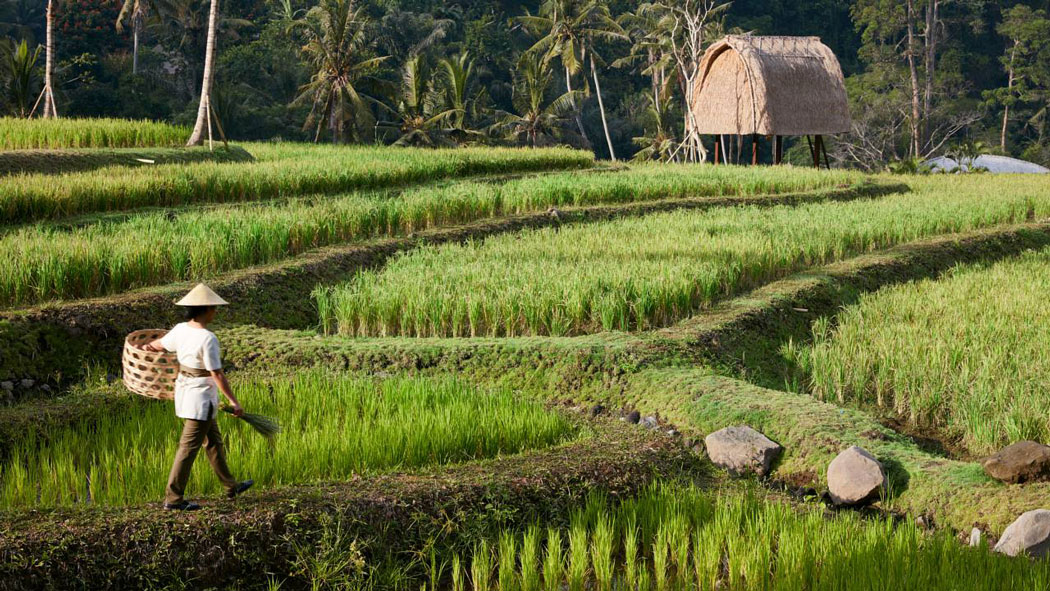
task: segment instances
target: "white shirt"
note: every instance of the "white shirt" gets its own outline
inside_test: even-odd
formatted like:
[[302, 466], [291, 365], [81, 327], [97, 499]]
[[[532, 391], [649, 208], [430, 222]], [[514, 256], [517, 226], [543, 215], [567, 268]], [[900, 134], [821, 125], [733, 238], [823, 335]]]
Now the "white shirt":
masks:
[[[175, 352], [180, 364], [192, 368], [214, 371], [222, 368], [219, 344], [215, 335], [207, 329], [193, 327], [186, 323], [179, 323], [161, 339], [161, 343], [166, 350]], [[176, 380], [175, 389], [175, 411], [177, 416], [185, 419], [208, 420], [213, 419], [218, 408], [218, 389], [213, 377], [190, 377], [179, 374]]]

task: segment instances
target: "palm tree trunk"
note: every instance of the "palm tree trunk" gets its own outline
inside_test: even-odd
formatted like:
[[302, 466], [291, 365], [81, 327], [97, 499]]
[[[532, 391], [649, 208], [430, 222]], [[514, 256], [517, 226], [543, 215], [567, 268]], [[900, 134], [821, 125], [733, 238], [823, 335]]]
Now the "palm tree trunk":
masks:
[[45, 50], [46, 54], [45, 65], [45, 74], [43, 94], [43, 118], [56, 118], [58, 117], [54, 102], [52, 80], [54, 54], [53, 35], [53, 6], [54, 0], [48, 0], [46, 11], [46, 41]]
[[583, 126], [579, 108], [572, 93], [571, 76], [569, 69], [566, 66], [565, 70], [566, 86], [573, 112], [573, 116], [584, 144], [585, 148], [590, 149], [591, 145]]
[[616, 158], [607, 123], [599, 80], [594, 60], [593, 54], [590, 61], [591, 65], [592, 75], [594, 80], [604, 132], [608, 147], [611, 161], [616, 162]]
[[[1014, 85], [1015, 75], [1014, 65], [1017, 48], [1019, 43], [1015, 41], [1011, 53], [1008, 74], [1007, 98], [1009, 99]], [[1002, 123], [1000, 144], [1000, 148], [1004, 153], [1006, 150], [1006, 139], [1009, 117], [1009, 101], [1004, 106], [1004, 110]]]
[[920, 159], [920, 129], [921, 125], [920, 100], [920, 95], [916, 57], [917, 49], [915, 41], [915, 21], [914, 0], [907, 0], [907, 59], [910, 72], [912, 96], [912, 115], [910, 124], [912, 138], [911, 147], [912, 157]]
[[202, 89], [196, 122], [191, 136], [187, 142], [187, 146], [195, 146], [202, 144], [204, 134], [208, 125], [208, 107], [214, 72], [213, 69], [217, 22], [218, 4], [219, 0], [211, 0], [210, 6]]
[[136, 18], [133, 29], [133, 75], [137, 75], [137, 71], [139, 50], [139, 37], [141, 25], [140, 20]]

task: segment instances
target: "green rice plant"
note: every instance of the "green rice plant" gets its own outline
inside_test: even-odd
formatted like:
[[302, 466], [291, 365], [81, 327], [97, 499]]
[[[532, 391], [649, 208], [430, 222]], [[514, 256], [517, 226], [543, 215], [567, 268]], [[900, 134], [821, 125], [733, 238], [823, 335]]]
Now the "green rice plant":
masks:
[[587, 152], [556, 148], [531, 150], [504, 148], [419, 149], [398, 147], [246, 144], [246, 148], [257, 157], [254, 162], [233, 163], [199, 162], [191, 164], [164, 164], [147, 167], [109, 167], [57, 177], [36, 174], [6, 177], [0, 187], [0, 218], [7, 223], [28, 222], [83, 214], [149, 207], [170, 207], [210, 203], [229, 203], [388, 188], [484, 174], [502, 174], [592, 167], [594, 158]]
[[[570, 540], [570, 553], [560, 556], [562, 565], [545, 568], [546, 573], [559, 572], [558, 578], [547, 578], [546, 589], [569, 588], [589, 588], [604, 588], [597, 570], [592, 581], [574, 572], [573, 538], [581, 539], [590, 532], [593, 555], [599, 531], [624, 531], [624, 546], [628, 545], [627, 523], [653, 517], [658, 521], [657, 535], [649, 539], [644, 550], [654, 557], [651, 565], [639, 559], [635, 577], [629, 580], [625, 557], [611, 583], [611, 588], [628, 590], [673, 589], [735, 589], [760, 590], [836, 589], [845, 591], [876, 589], [956, 590], [1043, 589], [1050, 583], [1050, 562], [1010, 558], [959, 544], [950, 531], [924, 533], [909, 521], [894, 522], [893, 518], [863, 517], [853, 513], [825, 514], [820, 505], [793, 506], [764, 496], [758, 491], [726, 490], [718, 493], [692, 486], [674, 485], [649, 489], [638, 498], [625, 500], [617, 507], [607, 506], [604, 520], [573, 519], [566, 532]], [[684, 546], [691, 551], [696, 578], [688, 581], [676, 575]], [[694, 504], [711, 507], [714, 513], [695, 516], [678, 508]], [[691, 536], [680, 536], [681, 529], [687, 528]], [[552, 528], [547, 535], [550, 540], [558, 530]], [[577, 548], [587, 551], [585, 543], [577, 542]], [[727, 569], [723, 573], [723, 552]]]
[[788, 352], [810, 376], [809, 388], [821, 399], [881, 407], [921, 428], [937, 430], [974, 454], [987, 454], [1018, 440], [1050, 440], [1050, 416], [1045, 411], [1050, 400], [1046, 385], [1050, 380], [1050, 280], [1050, 249], [987, 265], [960, 266], [939, 279], [896, 285], [865, 296], [838, 314], [833, 325], [826, 319], [814, 325], [814, 343], [810, 348]]
[[458, 553], [453, 555], [451, 566], [451, 577], [452, 591], [466, 591], [463, 576], [464, 574], [461, 559]]
[[498, 561], [498, 582], [500, 591], [518, 591], [517, 561], [518, 561], [517, 539], [514, 533], [508, 531], [502, 533], [499, 538], [497, 547]]
[[541, 574], [539, 562], [540, 556], [540, 529], [535, 526], [531, 526], [523, 533], [520, 557], [520, 571], [521, 591], [540, 591], [541, 585]]
[[[616, 173], [565, 173], [520, 179], [501, 184], [467, 182], [408, 190], [395, 196], [385, 193], [360, 193], [328, 198], [299, 198], [278, 202], [140, 214], [82, 224], [63, 225], [42, 223], [0, 232], [0, 249], [11, 263], [0, 268], [0, 305], [26, 305], [57, 299], [74, 299], [109, 294], [145, 286], [190, 279], [204, 279], [224, 271], [280, 260], [323, 246], [394, 236], [491, 217], [533, 211], [575, 200], [590, 202], [648, 199], [655, 196], [677, 197], [687, 190], [704, 191], [711, 175], [724, 182], [732, 176], [709, 167], [684, 167], [677, 174], [655, 175], [650, 167]], [[820, 176], [793, 182], [756, 184], [734, 190], [786, 190], [801, 186], [822, 184]], [[317, 301], [324, 319], [338, 314], [330, 300], [320, 296]], [[717, 191], [729, 190], [717, 183]]]
[[613, 524], [609, 518], [602, 516], [596, 521], [593, 527], [590, 550], [592, 566], [598, 590], [607, 591], [612, 589], [614, 572], [613, 551], [613, 544], [615, 532]]
[[117, 148], [183, 145], [190, 134], [190, 129], [165, 123], [142, 120], [130, 120], [98, 118], [25, 119], [0, 116], [0, 150], [83, 148]]
[[638, 587], [640, 568], [644, 569], [644, 563], [639, 565], [639, 547], [638, 530], [633, 516], [624, 523], [623, 538], [623, 579], [625, 584], [628, 589], [634, 589]]
[[476, 242], [425, 247], [395, 258], [383, 269], [362, 272], [345, 284], [315, 291], [315, 300], [328, 315], [322, 318], [323, 327], [348, 335], [440, 337], [542, 335], [576, 335], [604, 331], [644, 330], [670, 325], [712, 303], [799, 270], [920, 238], [1027, 220], [1031, 215], [1050, 216], [1050, 195], [1031, 179], [1013, 178], [960, 184], [956, 178], [943, 178], [915, 193], [861, 201], [805, 204], [793, 207], [727, 207], [704, 212], [680, 211], [586, 225], [525, 231]]
[[651, 550], [652, 554], [653, 578], [655, 591], [664, 591], [668, 590], [670, 570], [669, 553], [670, 549], [669, 544], [669, 532], [665, 527], [661, 526], [653, 539]]
[[568, 551], [568, 587], [570, 591], [583, 591], [589, 569], [588, 530], [583, 522], [578, 521], [570, 525], [568, 533], [569, 546]]
[[564, 551], [562, 545], [562, 533], [560, 529], [554, 528], [548, 528], [546, 536], [546, 544], [543, 562], [543, 579], [545, 591], [559, 591], [564, 574]]
[[472, 591], [490, 591], [490, 580], [492, 569], [492, 551], [487, 540], [483, 539], [474, 549], [472, 556], [471, 567], [471, 575]]
[[[410, 468], [490, 457], [563, 442], [577, 432], [567, 419], [544, 409], [539, 403], [520, 400], [507, 390], [481, 391], [452, 378], [367, 380], [313, 370], [290, 377], [241, 378], [234, 374], [234, 386], [244, 407], [278, 418], [283, 428], [271, 445], [240, 421], [221, 418], [231, 470], [264, 486], [343, 479], [357, 473]], [[7, 458], [0, 465], [0, 509], [86, 504], [121, 505], [153, 500], [166, 479], [177, 444], [181, 421], [175, 417], [170, 404], [143, 399], [116, 411], [67, 427], [32, 435], [10, 448]], [[221, 488], [204, 460], [195, 464], [189, 487], [193, 494], [216, 494]]]

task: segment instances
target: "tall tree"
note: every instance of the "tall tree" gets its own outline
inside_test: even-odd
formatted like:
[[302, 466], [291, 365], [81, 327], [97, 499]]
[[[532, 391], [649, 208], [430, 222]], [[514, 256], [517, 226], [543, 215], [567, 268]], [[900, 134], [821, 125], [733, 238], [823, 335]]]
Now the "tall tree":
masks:
[[1007, 136], [1012, 107], [1033, 106], [1028, 124], [1041, 122], [1050, 99], [1050, 45], [1046, 42], [1050, 35], [1050, 14], [1044, 10], [1036, 10], [1020, 3], [1005, 13], [1004, 18], [998, 29], [999, 33], [1008, 40], [1008, 48], [1001, 60], [1007, 73], [1007, 85], [990, 93], [1003, 108], [1000, 132], [1000, 148], [1005, 151], [1007, 147]]
[[[594, 83], [604, 132], [611, 159], [615, 161], [616, 157], [610, 135], [598, 73], [598, 64], [603, 60], [597, 53], [597, 41], [629, 40], [627, 34], [611, 15], [608, 7], [603, 0], [545, 0], [541, 5], [539, 15], [535, 16], [527, 15], [518, 19], [531, 30], [543, 35], [530, 50], [551, 57], [559, 57], [565, 70], [567, 93], [570, 99], [575, 103], [575, 95], [572, 91], [572, 76], [588, 65]], [[574, 107], [576, 121], [582, 137], [586, 137], [578, 107]]]
[[46, 118], [57, 118], [58, 114], [54, 98], [53, 86], [54, 54], [54, 16], [55, 0], [47, 0], [46, 12], [45, 70], [43, 88], [37, 102], [32, 111], [43, 101], [42, 116]]
[[295, 26], [305, 37], [302, 52], [313, 72], [309, 82], [302, 87], [295, 102], [311, 104], [311, 110], [304, 127], [315, 127], [314, 141], [319, 141], [323, 130], [329, 128], [333, 143], [354, 139], [361, 140], [363, 131], [376, 123], [369, 104], [378, 102], [359, 87], [372, 81], [377, 67], [388, 58], [373, 56], [371, 48], [370, 20], [362, 7], [357, 7], [352, 0], [322, 0], [320, 4], [312, 8]]
[[212, 122], [211, 115], [210, 100], [214, 75], [215, 50], [219, 0], [210, 0], [207, 35], [203, 73], [202, 87], [196, 120], [192, 133], [187, 142], [187, 146], [201, 145], [205, 138], [205, 133], [210, 139]]
[[499, 112], [492, 131], [520, 144], [535, 147], [554, 144], [563, 139], [570, 132], [565, 128], [572, 124], [567, 120], [574, 112], [576, 100], [569, 91], [549, 102], [547, 96], [553, 77], [550, 61], [535, 53], [527, 52], [521, 56], [515, 69], [514, 92], [513, 100], [516, 113]]
[[126, 21], [130, 21], [132, 28], [132, 73], [137, 75], [138, 71], [140, 36], [145, 25], [146, 20], [150, 13], [157, 11], [157, 6], [153, 0], [124, 0], [115, 24], [117, 32], [123, 32]]

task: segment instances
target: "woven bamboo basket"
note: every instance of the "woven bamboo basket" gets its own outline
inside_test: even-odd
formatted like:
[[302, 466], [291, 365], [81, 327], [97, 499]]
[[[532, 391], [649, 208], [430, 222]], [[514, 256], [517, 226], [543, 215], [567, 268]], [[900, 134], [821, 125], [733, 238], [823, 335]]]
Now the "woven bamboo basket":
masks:
[[130, 333], [126, 338], [122, 355], [123, 371], [123, 383], [132, 392], [155, 399], [170, 400], [174, 398], [174, 388], [179, 369], [179, 364], [175, 353], [146, 351], [143, 346], [164, 336], [169, 331], [161, 329], [145, 329]]

